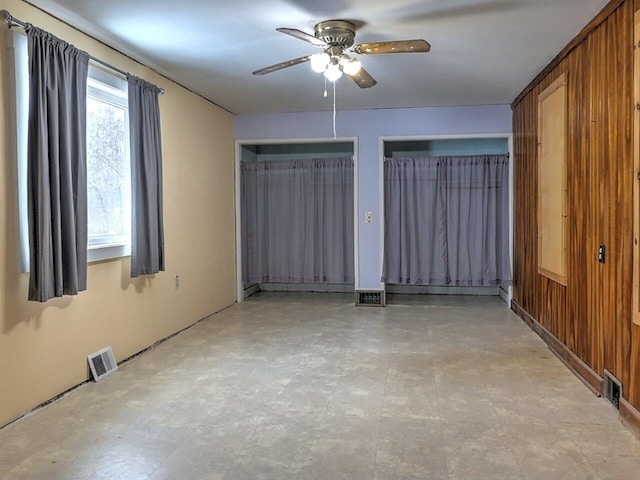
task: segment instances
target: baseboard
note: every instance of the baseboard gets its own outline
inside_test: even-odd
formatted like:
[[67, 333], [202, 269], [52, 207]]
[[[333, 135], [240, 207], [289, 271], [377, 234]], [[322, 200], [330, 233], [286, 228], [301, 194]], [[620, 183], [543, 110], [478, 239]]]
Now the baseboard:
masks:
[[409, 285], [385, 284], [386, 292], [392, 294], [408, 294], [431, 295], [461, 295], [484, 296], [496, 296], [500, 295], [500, 287], [496, 286], [486, 287], [458, 286], [429, 286]]
[[512, 311], [517, 315], [547, 344], [550, 349], [591, 391], [598, 396], [602, 396], [604, 388], [604, 379], [542, 325], [519, 305], [516, 301], [512, 301], [511, 306]]
[[500, 287], [499, 290], [499, 295], [505, 304], [510, 305], [510, 301], [509, 299], [510, 295], [507, 286], [507, 289]]
[[636, 437], [640, 438], [640, 412], [627, 401], [622, 397], [620, 400], [620, 407], [619, 411], [621, 419], [623, 423]]
[[243, 299], [246, 299], [257, 292], [260, 291], [260, 285], [258, 284], [254, 284], [249, 286], [244, 289], [244, 294]]
[[355, 289], [353, 284], [336, 284], [322, 283], [314, 284], [292, 283], [261, 283], [259, 286], [260, 291], [267, 292], [309, 292], [332, 293], [353, 293]]

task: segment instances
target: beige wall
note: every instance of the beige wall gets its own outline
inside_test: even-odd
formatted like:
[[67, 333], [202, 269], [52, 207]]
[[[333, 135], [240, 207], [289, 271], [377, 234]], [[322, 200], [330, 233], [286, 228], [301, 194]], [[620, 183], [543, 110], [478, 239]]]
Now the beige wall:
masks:
[[[110, 344], [118, 360], [126, 358], [196, 321], [233, 303], [235, 299], [234, 175], [232, 115], [97, 42], [18, 0], [3, 0], [3, 7], [17, 18], [40, 27], [117, 67], [146, 79], [165, 89], [165, 95], [160, 97], [164, 168], [164, 210], [165, 214], [166, 272], [134, 280], [128, 277], [129, 258], [92, 264], [88, 268], [88, 289], [77, 296], [51, 300], [43, 304], [26, 301], [28, 276], [18, 272], [15, 220], [16, 193], [12, 150], [11, 95], [8, 75], [10, 58], [6, 46], [6, 24], [0, 24], [0, 176], [0, 426], [56, 395], [84, 381], [88, 376], [86, 355]], [[180, 275], [180, 288], [174, 288], [174, 277]]]

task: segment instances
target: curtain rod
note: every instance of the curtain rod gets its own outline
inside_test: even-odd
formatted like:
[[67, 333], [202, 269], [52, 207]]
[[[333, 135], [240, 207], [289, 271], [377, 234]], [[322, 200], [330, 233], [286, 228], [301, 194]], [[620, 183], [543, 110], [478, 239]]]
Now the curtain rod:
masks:
[[[11, 15], [8, 11], [3, 9], [4, 10], [0, 10], [0, 20], [4, 22], [9, 24], [9, 26], [16, 26], [23, 29], [27, 29], [29, 24], [17, 19]], [[130, 76], [128, 73], [102, 60], [91, 55], [88, 57], [93, 61], [106, 67], [126, 77]], [[159, 91], [159, 93], [163, 95], [165, 91], [161, 88], [157, 87]]]

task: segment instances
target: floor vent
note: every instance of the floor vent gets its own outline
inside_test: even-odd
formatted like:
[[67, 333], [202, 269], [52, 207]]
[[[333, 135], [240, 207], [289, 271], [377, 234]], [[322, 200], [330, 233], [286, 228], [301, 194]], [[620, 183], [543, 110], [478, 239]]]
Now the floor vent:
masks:
[[608, 401], [618, 410], [620, 405], [620, 398], [622, 394], [622, 386], [619, 380], [612, 375], [609, 371], [605, 369], [604, 384], [604, 398]]
[[356, 291], [356, 300], [355, 302], [356, 306], [385, 306], [385, 291]]
[[92, 375], [95, 381], [98, 381], [119, 369], [115, 359], [111, 347], [107, 347], [88, 356], [88, 360]]

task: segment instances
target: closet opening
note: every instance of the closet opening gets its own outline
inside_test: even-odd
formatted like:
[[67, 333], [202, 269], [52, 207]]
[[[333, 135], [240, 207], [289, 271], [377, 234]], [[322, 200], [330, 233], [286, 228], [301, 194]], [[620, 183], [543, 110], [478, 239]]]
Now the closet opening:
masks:
[[499, 295], [508, 303], [512, 278], [512, 239], [511, 202], [512, 192], [510, 148], [510, 135], [498, 137], [421, 139], [400, 140], [388, 139], [383, 141], [383, 202], [384, 206], [382, 280], [393, 304], [393, 298], [400, 299], [405, 295]]
[[260, 291], [311, 292], [353, 292], [355, 280], [355, 238], [354, 218], [355, 140], [340, 140], [334, 141], [310, 141], [248, 142], [237, 145], [238, 192], [237, 196], [239, 253], [239, 274], [238, 301]]

